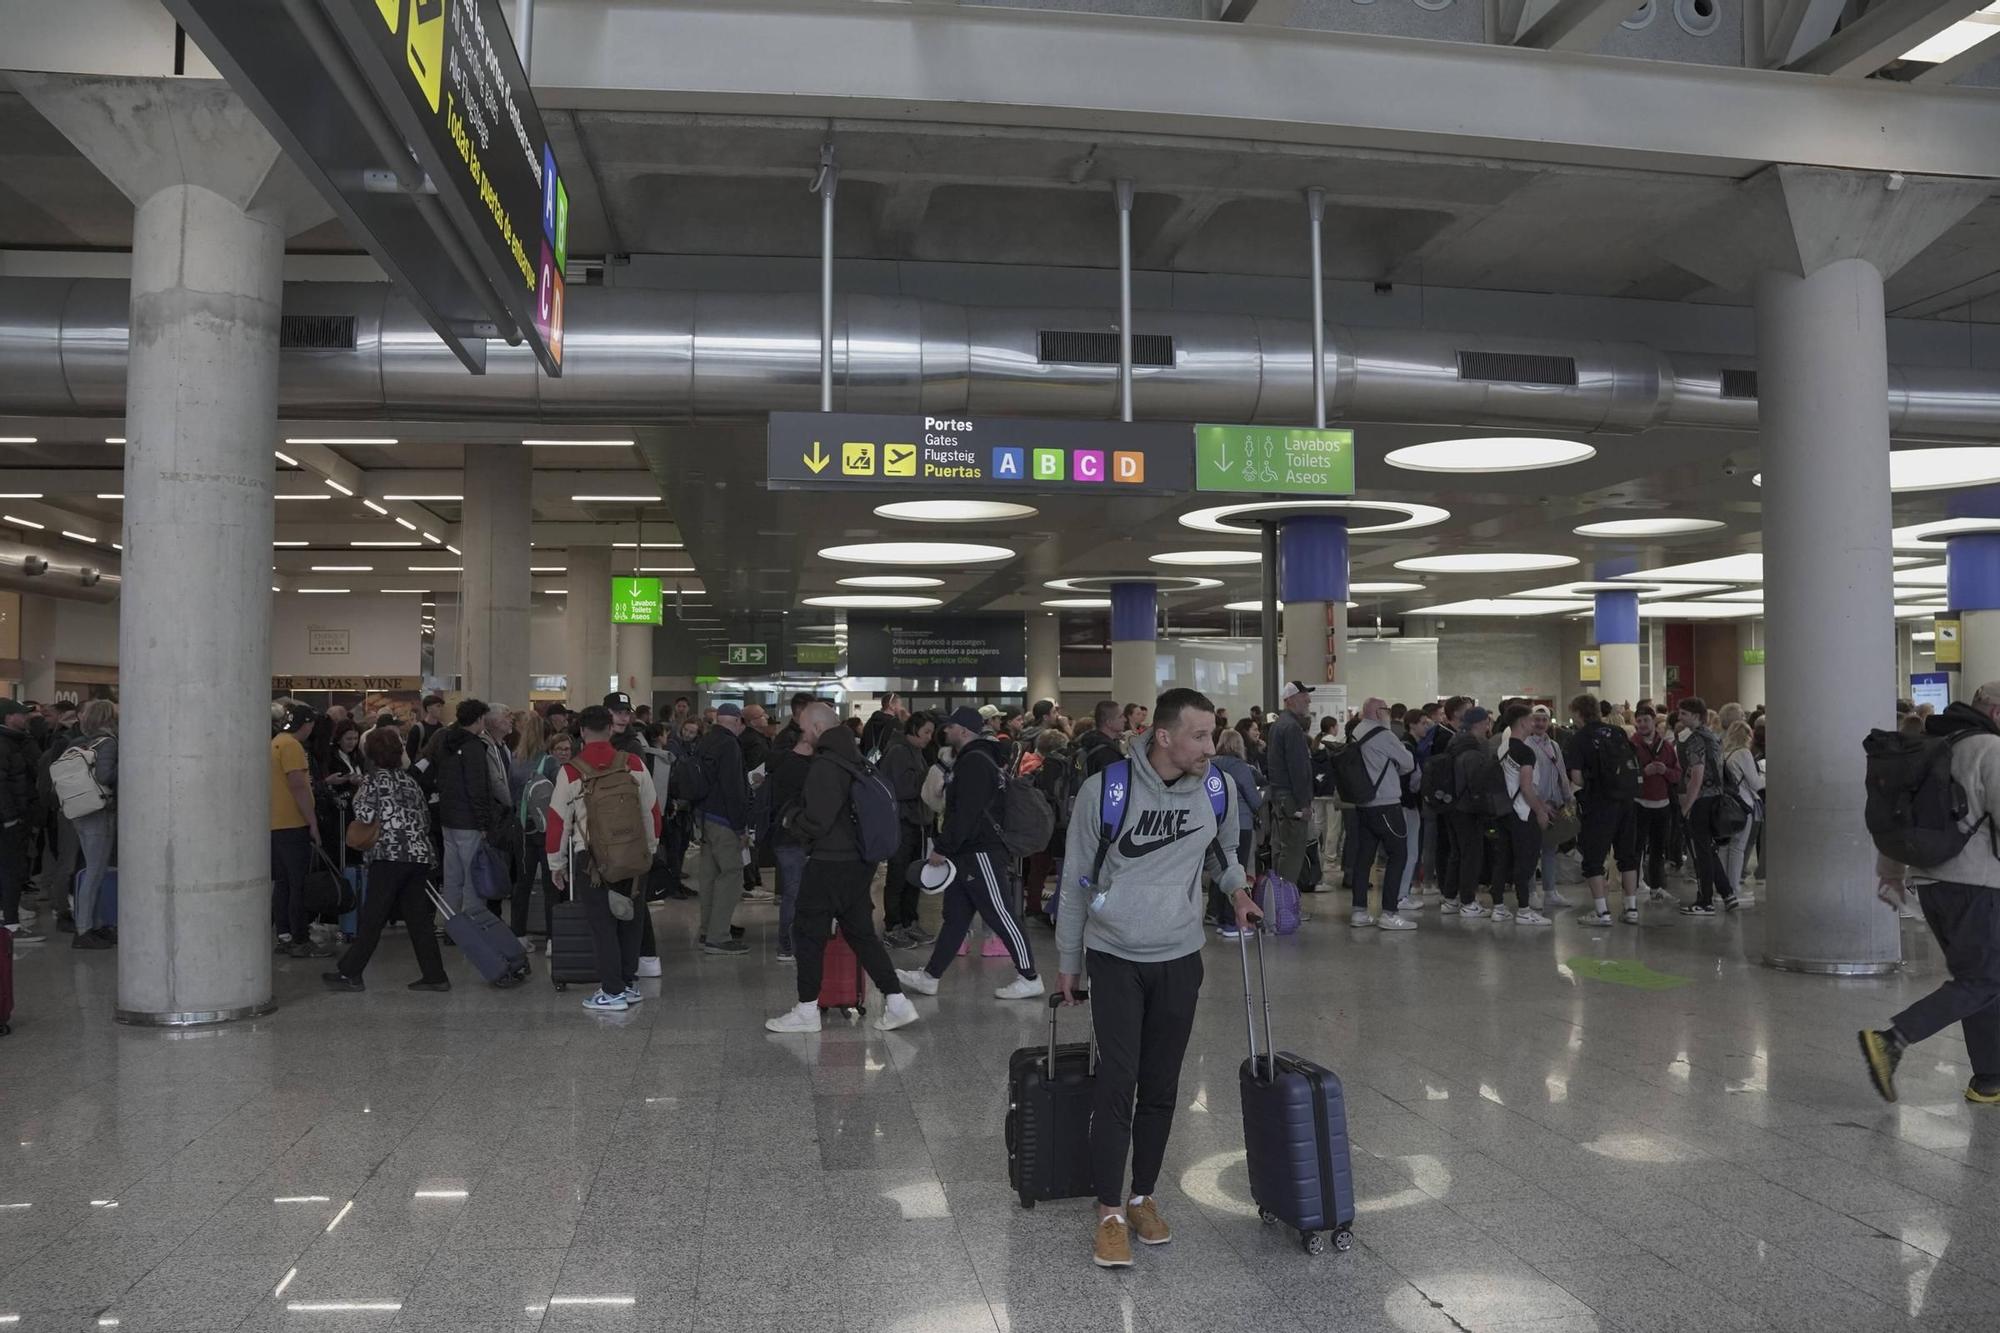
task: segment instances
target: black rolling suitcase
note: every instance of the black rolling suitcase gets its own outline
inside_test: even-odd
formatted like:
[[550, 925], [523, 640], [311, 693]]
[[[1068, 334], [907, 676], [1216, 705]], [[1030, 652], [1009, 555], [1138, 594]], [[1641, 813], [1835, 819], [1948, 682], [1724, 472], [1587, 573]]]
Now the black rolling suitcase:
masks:
[[550, 976], [556, 990], [564, 991], [570, 983], [596, 984], [599, 980], [594, 951], [594, 940], [581, 902], [571, 901], [553, 905], [549, 961]]
[[[1089, 1162], [1089, 1129], [1096, 1074], [1095, 1029], [1087, 1043], [1056, 1044], [1057, 1017], [1064, 999], [1059, 993], [1051, 996], [1048, 1045], [1017, 1049], [1009, 1059], [1009, 1104], [1004, 1125], [1010, 1181], [1024, 1208], [1033, 1208], [1037, 1201], [1096, 1195]], [[1086, 991], [1075, 993], [1080, 1002], [1088, 1000]]]
[[1271, 1038], [1270, 1011], [1260, 930], [1258, 934], [1258, 985], [1262, 998], [1265, 1033], [1263, 1054], [1258, 1051], [1250, 981], [1248, 944], [1240, 939], [1250, 1055], [1241, 1065], [1239, 1079], [1251, 1195], [1266, 1225], [1282, 1222], [1298, 1231], [1306, 1253], [1323, 1254], [1329, 1244], [1343, 1252], [1352, 1247], [1352, 1226], [1356, 1213], [1349, 1144], [1341, 1083], [1332, 1071], [1288, 1052], [1276, 1052]]

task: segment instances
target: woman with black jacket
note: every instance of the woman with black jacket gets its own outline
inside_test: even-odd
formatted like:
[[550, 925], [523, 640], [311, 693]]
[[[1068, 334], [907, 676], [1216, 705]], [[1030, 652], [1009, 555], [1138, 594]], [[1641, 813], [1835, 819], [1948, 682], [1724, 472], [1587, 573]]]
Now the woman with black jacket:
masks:
[[919, 795], [929, 766], [925, 756], [936, 732], [935, 715], [918, 711], [886, 736], [879, 767], [897, 797], [902, 836], [896, 852], [887, 862], [883, 909], [885, 943], [894, 948], [914, 948], [931, 944], [935, 937], [918, 924], [919, 889], [908, 881], [908, 867], [927, 856], [926, 830], [931, 821]]

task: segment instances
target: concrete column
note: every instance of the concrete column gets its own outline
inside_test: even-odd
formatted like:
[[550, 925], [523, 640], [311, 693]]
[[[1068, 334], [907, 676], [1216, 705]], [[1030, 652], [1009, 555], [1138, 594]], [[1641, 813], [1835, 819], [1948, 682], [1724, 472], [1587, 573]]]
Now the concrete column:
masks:
[[529, 697], [532, 578], [530, 571], [532, 457], [525, 447], [468, 447], [463, 481], [464, 513], [460, 539], [463, 554], [461, 687], [468, 695], [517, 708], [526, 706]]
[[[119, 816], [121, 885], [117, 1018], [138, 1024], [189, 1025], [260, 1014], [272, 1008], [268, 745], [270, 575], [283, 251], [287, 234], [315, 225], [329, 213], [238, 96], [215, 81], [21, 75], [14, 87], [135, 205], [126, 394], [120, 651], [122, 722]], [[185, 707], [191, 687], [215, 704], [199, 711]]]
[[1601, 675], [1596, 693], [1617, 705], [1635, 705], [1643, 695], [1640, 685], [1638, 592], [1604, 591], [1594, 595], [1593, 630], [1600, 656]]
[[1156, 640], [1157, 632], [1157, 588], [1152, 582], [1114, 584], [1111, 591], [1111, 626], [1112, 686], [1114, 696], [1120, 704], [1140, 703], [1151, 709], [1158, 695]]
[[21, 698], [45, 704], [54, 698], [56, 687], [56, 628], [57, 607], [53, 598], [37, 594], [23, 594], [21, 598], [20, 651], [22, 666]]
[[635, 706], [652, 703], [654, 691], [654, 640], [657, 627], [643, 624], [624, 624], [615, 626], [617, 679], [619, 689], [631, 695]]
[[1060, 621], [1056, 612], [1028, 612], [1026, 625], [1027, 673], [1027, 701], [1030, 707], [1039, 699], [1052, 699], [1060, 702]]
[[1765, 622], [1760, 618], [1741, 623], [1738, 628], [1739, 666], [1739, 700], [1748, 711], [1766, 704], [1765, 667], [1763, 661], [1751, 662], [1742, 659], [1742, 654], [1749, 651], [1764, 651], [1766, 646]]
[[1311, 685], [1339, 682], [1346, 635], [1346, 604], [1349, 589], [1347, 524], [1344, 518], [1313, 515], [1285, 519], [1281, 525], [1279, 595], [1283, 608], [1283, 676]]
[[609, 689], [615, 667], [610, 607], [610, 580], [612, 576], [612, 553], [609, 547], [570, 547], [567, 558], [564, 634], [568, 656], [566, 666], [568, 703], [576, 709], [598, 702]]

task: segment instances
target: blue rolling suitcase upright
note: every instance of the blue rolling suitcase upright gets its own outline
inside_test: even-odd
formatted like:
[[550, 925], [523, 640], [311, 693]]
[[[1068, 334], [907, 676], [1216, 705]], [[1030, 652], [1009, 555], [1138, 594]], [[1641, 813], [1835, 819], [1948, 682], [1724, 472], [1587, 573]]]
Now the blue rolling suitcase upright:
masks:
[[427, 884], [426, 889], [442, 918], [447, 935], [486, 981], [502, 988], [517, 985], [531, 973], [531, 967], [520, 940], [494, 915], [481, 909], [464, 912], [454, 912], [434, 888]]
[[1267, 1225], [1282, 1222], [1296, 1230], [1307, 1254], [1324, 1254], [1330, 1234], [1333, 1249], [1349, 1251], [1356, 1208], [1342, 1087], [1335, 1073], [1293, 1054], [1274, 1050], [1260, 930], [1258, 935], [1258, 983], [1263, 1005], [1265, 1035], [1262, 1055], [1258, 1050], [1250, 984], [1248, 944], [1240, 938], [1250, 1055], [1241, 1066], [1239, 1078], [1250, 1188], [1261, 1218]]

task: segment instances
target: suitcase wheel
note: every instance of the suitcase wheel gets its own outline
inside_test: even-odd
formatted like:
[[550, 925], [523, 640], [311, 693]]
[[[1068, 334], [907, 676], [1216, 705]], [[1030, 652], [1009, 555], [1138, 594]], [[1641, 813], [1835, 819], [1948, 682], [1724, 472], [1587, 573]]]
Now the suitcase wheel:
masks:
[[1317, 1232], [1307, 1232], [1302, 1235], [1301, 1240], [1304, 1251], [1310, 1255], [1321, 1255], [1329, 1248], [1326, 1233]]
[[1036, 1199], [1029, 1194], [1024, 1192], [1019, 1195], [1019, 1200], [1023, 1209], [1030, 1210], [1034, 1209], [1036, 1205]]
[[11, 1027], [6, 1023], [0, 1023], [0, 1036], [10, 1035], [11, 1031]]
[[568, 983], [559, 980], [554, 982], [554, 989], [558, 992], [566, 992]]
[[1350, 1228], [1344, 1226], [1337, 1229], [1333, 1234], [1333, 1245], [1337, 1252], [1345, 1253], [1351, 1250], [1354, 1243], [1353, 1234]]
[[1279, 1220], [1276, 1214], [1269, 1209], [1260, 1207], [1258, 1211], [1258, 1215], [1261, 1222], [1268, 1226], [1277, 1224]]

